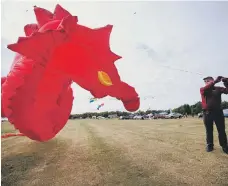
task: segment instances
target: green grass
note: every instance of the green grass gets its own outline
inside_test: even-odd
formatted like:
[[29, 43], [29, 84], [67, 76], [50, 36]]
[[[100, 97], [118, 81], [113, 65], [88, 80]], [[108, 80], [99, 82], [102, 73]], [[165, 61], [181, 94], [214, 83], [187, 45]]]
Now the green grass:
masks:
[[[108, 185], [127, 185], [131, 186], [148, 185], [176, 185], [197, 185], [201, 186], [205, 185], [227, 185], [228, 181], [228, 166], [227, 155], [223, 154], [218, 144], [217, 131], [214, 131], [215, 151], [211, 153], [205, 153], [205, 131], [201, 119], [182, 119], [180, 120], [157, 120], [137, 121], [105, 120], [70, 120], [64, 128], [54, 139], [44, 143], [40, 143], [30, 140], [25, 137], [11, 137], [6, 139], [2, 139], [2, 185], [7, 186], [60, 186], [65, 185], [69, 186]], [[5, 122], [2, 126], [2, 132], [13, 131], [13, 127]]]

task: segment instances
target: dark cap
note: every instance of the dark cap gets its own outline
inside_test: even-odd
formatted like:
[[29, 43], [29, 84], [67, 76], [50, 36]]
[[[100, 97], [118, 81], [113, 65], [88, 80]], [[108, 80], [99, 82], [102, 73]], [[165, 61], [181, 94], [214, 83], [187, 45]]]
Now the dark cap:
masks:
[[210, 76], [206, 76], [208, 77], [203, 78], [204, 81], [209, 79], [213, 79], [214, 81], [214, 78]]

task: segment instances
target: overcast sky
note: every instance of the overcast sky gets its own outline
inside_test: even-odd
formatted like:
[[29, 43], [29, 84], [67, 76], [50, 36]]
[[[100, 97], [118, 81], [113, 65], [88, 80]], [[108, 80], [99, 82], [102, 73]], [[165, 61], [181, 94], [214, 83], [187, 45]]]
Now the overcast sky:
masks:
[[[210, 75], [215, 77], [219, 75], [228, 76], [228, 39], [227, 35], [228, 31], [228, 2], [118, 2], [63, 2], [59, 4], [66, 9], [72, 14], [78, 16], [79, 24], [94, 28], [104, 26], [108, 24], [114, 25], [110, 41], [112, 51], [123, 57], [115, 63], [118, 69], [122, 80], [135, 87], [141, 98], [152, 95], [155, 99], [141, 99], [141, 110], [152, 109], [166, 109], [173, 108], [185, 103], [193, 104], [200, 100], [199, 88], [203, 85], [202, 76]], [[2, 27], [1, 44], [2, 76], [8, 75], [7, 74], [15, 54], [6, 48], [6, 45], [15, 42], [19, 36], [24, 36], [23, 29], [25, 24], [36, 22], [33, 10], [34, 5], [53, 11], [55, 7], [55, 2], [18, 2], [7, 0], [2, 5], [2, 11], [1, 15]], [[106, 104], [99, 111], [124, 110], [122, 103], [118, 101], [105, 98], [93, 103], [89, 103], [90, 93], [84, 90], [75, 84], [73, 84], [74, 94], [75, 97], [73, 105], [72, 113], [95, 112], [98, 104], [102, 103]], [[227, 95], [225, 95], [222, 100], [228, 100]], [[190, 72], [180, 71], [182, 69]]]

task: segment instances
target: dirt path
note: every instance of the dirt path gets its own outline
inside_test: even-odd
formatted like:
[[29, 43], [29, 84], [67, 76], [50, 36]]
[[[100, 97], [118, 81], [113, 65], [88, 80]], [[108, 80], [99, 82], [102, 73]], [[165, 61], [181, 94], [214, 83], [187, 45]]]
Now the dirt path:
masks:
[[192, 185], [218, 185], [223, 186], [228, 185], [228, 156], [222, 154], [218, 146], [217, 133], [215, 137], [216, 150], [212, 153], [205, 153], [204, 148], [204, 129], [200, 120], [184, 119], [182, 120], [162, 120], [140, 121], [100, 120], [71, 120], [59, 134], [51, 141], [44, 143], [38, 143], [30, 140], [24, 137], [13, 137], [2, 140], [2, 185], [7, 186], [60, 186], [65, 185], [69, 186], [108, 185], [121, 185], [125, 186], [154, 185]]

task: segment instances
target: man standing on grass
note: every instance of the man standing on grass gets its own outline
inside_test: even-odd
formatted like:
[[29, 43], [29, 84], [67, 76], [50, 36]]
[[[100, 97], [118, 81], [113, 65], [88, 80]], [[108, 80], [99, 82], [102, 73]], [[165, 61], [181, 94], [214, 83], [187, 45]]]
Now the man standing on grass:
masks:
[[[214, 150], [213, 135], [213, 122], [215, 122], [217, 128], [220, 146], [221, 146], [224, 153], [228, 154], [227, 136], [225, 130], [225, 120], [222, 108], [221, 107], [221, 94], [228, 94], [228, 85], [227, 78], [224, 78], [220, 76], [215, 80], [211, 77], [207, 77], [203, 79], [205, 83], [204, 87], [200, 88], [201, 97], [202, 99], [203, 119], [206, 130], [206, 139], [207, 145], [206, 149], [208, 153]], [[224, 82], [225, 89], [224, 87], [218, 87], [214, 85], [222, 81]]]

